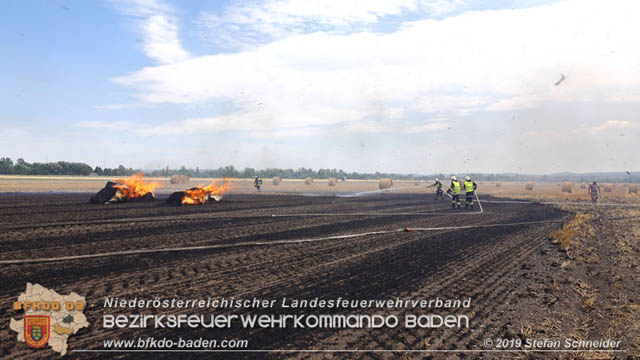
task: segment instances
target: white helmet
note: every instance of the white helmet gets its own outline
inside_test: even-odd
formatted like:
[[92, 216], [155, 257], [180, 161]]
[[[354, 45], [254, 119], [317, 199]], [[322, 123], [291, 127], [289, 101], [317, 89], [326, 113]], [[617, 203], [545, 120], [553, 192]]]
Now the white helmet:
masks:
[[435, 178], [435, 181], [438, 182], [440, 180], [437, 178]]
[[456, 180], [456, 176], [451, 176], [451, 180]]
[[471, 180], [470, 176], [466, 176], [465, 178], [468, 182], [469, 181]]

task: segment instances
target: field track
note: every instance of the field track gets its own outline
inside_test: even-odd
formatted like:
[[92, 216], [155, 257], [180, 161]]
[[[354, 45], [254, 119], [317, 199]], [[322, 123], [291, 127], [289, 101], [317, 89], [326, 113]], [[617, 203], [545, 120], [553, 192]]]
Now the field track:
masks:
[[[518, 279], [526, 265], [548, 242], [548, 236], [567, 215], [548, 206], [505, 203], [484, 203], [484, 213], [471, 216], [459, 216], [465, 210], [451, 210], [449, 201], [434, 201], [430, 195], [389, 194], [352, 198], [269, 195], [230, 195], [221, 202], [189, 207], [168, 207], [161, 202], [113, 204], [101, 206], [87, 204], [88, 194], [24, 194], [0, 196], [0, 261], [46, 257], [82, 255], [128, 250], [268, 242], [401, 229], [496, 224], [538, 221], [542, 223], [528, 225], [419, 232], [396, 232], [314, 242], [118, 256], [44, 263], [2, 265], [0, 280], [0, 309], [8, 309], [28, 282], [37, 283], [63, 294], [74, 291], [86, 297], [90, 307], [84, 311], [91, 326], [68, 339], [69, 349], [101, 349], [103, 339], [135, 338], [140, 336], [224, 339], [248, 339], [250, 349], [481, 349], [483, 339], [504, 334], [505, 316], [526, 292], [526, 283]], [[472, 298], [472, 309], [452, 310], [472, 317], [471, 328], [466, 330], [384, 328], [373, 330], [235, 329], [161, 330], [103, 330], [101, 324], [104, 296], [124, 298], [206, 298], [210, 297], [279, 299], [283, 297], [301, 299], [309, 298], [390, 299]], [[34, 351], [22, 343], [18, 344], [8, 324], [13, 311], [3, 311], [0, 326], [0, 358], [30, 358], [34, 356], [54, 356], [51, 350]], [[376, 310], [355, 310], [359, 313], [393, 313], [400, 316], [422, 310], [409, 309]], [[307, 217], [272, 217], [279, 214], [340, 213], [345, 216]], [[318, 356], [322, 354], [294, 353], [271, 353], [272, 358]], [[355, 313], [350, 310], [305, 310], [314, 313]], [[375, 216], [348, 216], [354, 212], [379, 214]], [[241, 357], [265, 356], [264, 354], [236, 353]], [[425, 215], [383, 216], [399, 212]], [[71, 357], [92, 357], [97, 355], [72, 353]], [[277, 308], [265, 313], [293, 313]], [[161, 313], [182, 313], [186, 310], [173, 309]], [[361, 355], [385, 358], [393, 354]], [[230, 309], [219, 312], [250, 311]]]

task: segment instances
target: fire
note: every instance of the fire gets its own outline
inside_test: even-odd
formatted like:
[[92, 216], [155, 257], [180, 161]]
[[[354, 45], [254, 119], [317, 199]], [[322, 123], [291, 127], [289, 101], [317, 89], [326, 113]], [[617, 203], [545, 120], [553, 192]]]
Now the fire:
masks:
[[154, 195], [153, 191], [161, 185], [157, 181], [145, 182], [143, 179], [143, 173], [137, 173], [126, 179], [121, 179], [115, 180], [116, 184], [112, 186], [118, 190], [118, 191], [112, 200], [122, 201], [142, 197], [148, 194]]
[[213, 182], [207, 186], [199, 185], [194, 188], [190, 189], [184, 191], [185, 195], [182, 199], [182, 205], [193, 205], [202, 204], [206, 203], [209, 199], [213, 198], [217, 201], [221, 200], [224, 195], [232, 189], [231, 180], [226, 179], [223, 183], [219, 185], [215, 182]]

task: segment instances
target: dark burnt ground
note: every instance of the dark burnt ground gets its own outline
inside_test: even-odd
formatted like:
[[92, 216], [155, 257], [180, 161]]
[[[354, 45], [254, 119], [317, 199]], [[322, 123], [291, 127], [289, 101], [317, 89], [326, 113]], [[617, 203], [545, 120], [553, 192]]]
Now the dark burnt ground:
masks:
[[[550, 223], [533, 225], [424, 232], [399, 232], [309, 243], [122, 256], [37, 264], [3, 265], [0, 277], [0, 308], [5, 309], [0, 320], [0, 356], [7, 358], [53, 357], [51, 349], [35, 350], [15, 341], [15, 333], [9, 329], [9, 318], [21, 317], [9, 309], [27, 282], [37, 283], [63, 294], [74, 291], [86, 297], [90, 307], [84, 311], [91, 325], [68, 339], [69, 349], [101, 349], [103, 339], [125, 339], [141, 337], [169, 338], [248, 339], [250, 349], [483, 349], [483, 339], [517, 335], [522, 311], [534, 312], [549, 278], [544, 263], [551, 248], [547, 235], [561, 224]], [[469, 212], [449, 209], [449, 201], [434, 201], [430, 195], [382, 195], [354, 198], [259, 195], [230, 195], [223, 202], [189, 207], [163, 206], [162, 202], [89, 205], [87, 194], [38, 195], [0, 195], [0, 260], [89, 254], [116, 251], [308, 238], [414, 227], [433, 227], [534, 221], [562, 220], [567, 214], [542, 205], [484, 204], [484, 214], [462, 215]], [[438, 311], [408, 309], [320, 310], [220, 310], [243, 313], [396, 314], [402, 319], [406, 313], [464, 314], [471, 318], [470, 328], [461, 330], [396, 328], [345, 330], [293, 329], [273, 330], [223, 329], [163, 329], [102, 329], [102, 316], [105, 312], [129, 314], [127, 310], [105, 310], [102, 306], [105, 296], [124, 298], [259, 298], [390, 299], [473, 298], [470, 309]], [[275, 214], [374, 212], [381, 213], [432, 212], [428, 215], [383, 216], [271, 217]], [[390, 353], [339, 354], [357, 358], [407, 356]], [[322, 357], [326, 355], [303, 353], [269, 353], [271, 357]], [[201, 313], [193, 310], [172, 309], [160, 313]], [[67, 357], [97, 357], [101, 354], [71, 353]], [[240, 357], [264, 357], [268, 354], [236, 353]], [[143, 354], [125, 354], [110, 355], [139, 357]], [[467, 354], [468, 359], [479, 354]]]

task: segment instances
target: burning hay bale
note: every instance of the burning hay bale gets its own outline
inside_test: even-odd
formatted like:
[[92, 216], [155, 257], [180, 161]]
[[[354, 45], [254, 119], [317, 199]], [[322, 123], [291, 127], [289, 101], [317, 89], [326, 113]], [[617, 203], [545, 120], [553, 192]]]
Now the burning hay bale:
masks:
[[231, 180], [226, 180], [221, 184], [219, 185], [214, 182], [206, 186], [201, 185], [182, 191], [175, 192], [171, 194], [165, 203], [169, 205], [179, 206], [180, 205], [195, 205], [204, 204], [211, 200], [219, 201], [232, 189]]
[[113, 181], [108, 181], [103, 189], [99, 191], [90, 198], [89, 203], [96, 204], [104, 204], [113, 202], [136, 201], [147, 201], [154, 200], [155, 196], [153, 192], [160, 185], [157, 181], [147, 182], [143, 181], [143, 173], [138, 173], [126, 179], [120, 179]]
[[95, 194], [90, 197], [89, 203], [94, 204], [104, 204], [109, 202], [115, 196], [117, 192], [117, 188], [113, 187], [116, 183], [109, 180], [103, 188]]
[[282, 180], [281, 179], [280, 177], [274, 176], [273, 179], [273, 185], [277, 185], [276, 186], [280, 184]]
[[525, 189], [531, 191], [535, 188], [534, 187], [535, 183], [531, 181], [525, 184]]
[[337, 185], [338, 181], [336, 178], [330, 178], [328, 182], [328, 185], [333, 187]]
[[573, 183], [571, 182], [563, 182], [562, 185], [562, 192], [572, 193], [573, 191]]
[[604, 187], [604, 192], [606, 192], [611, 193], [613, 190], [613, 186], [610, 184], [605, 184]]
[[379, 189], [388, 189], [392, 187], [393, 186], [393, 182], [392, 179], [388, 178], [384, 178], [386, 179], [381, 179], [379, 183]]
[[189, 182], [190, 180], [189, 176], [183, 175], [172, 175], [170, 178], [170, 183], [173, 184], [185, 184]]
[[309, 177], [308, 176], [305, 180], [305, 185], [311, 185], [313, 183], [313, 179]]
[[[173, 192], [165, 202], [165, 204], [178, 206], [179, 205], [183, 205], [182, 201], [186, 196], [186, 191], [179, 191], [177, 192]], [[190, 190], [195, 189], [197, 188], [191, 188], [193, 189], [188, 189]]]
[[628, 188], [628, 192], [638, 194], [638, 184], [629, 184]]

